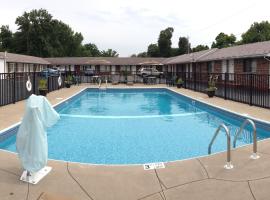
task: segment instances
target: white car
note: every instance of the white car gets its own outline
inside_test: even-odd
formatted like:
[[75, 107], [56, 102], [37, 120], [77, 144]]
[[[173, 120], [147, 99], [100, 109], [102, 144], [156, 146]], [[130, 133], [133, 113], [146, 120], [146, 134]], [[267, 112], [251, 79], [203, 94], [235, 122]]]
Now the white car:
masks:
[[163, 75], [163, 72], [156, 70], [158, 69], [152, 68], [146, 68], [142, 67], [144, 68], [139, 69], [138, 74], [145, 77], [146, 76], [159, 76]]

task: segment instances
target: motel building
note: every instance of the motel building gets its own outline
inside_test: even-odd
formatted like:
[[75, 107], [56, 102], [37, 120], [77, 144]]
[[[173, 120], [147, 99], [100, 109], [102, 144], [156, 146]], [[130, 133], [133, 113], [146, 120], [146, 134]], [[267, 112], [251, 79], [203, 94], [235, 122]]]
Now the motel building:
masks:
[[[243, 73], [266, 74], [270, 74], [270, 41], [254, 43], [219, 49], [213, 49], [167, 58], [149, 58], [127, 57], [67, 57], [45, 58], [15, 54], [4, 52], [0, 52], [0, 73], [27, 72], [39, 72], [47, 68], [54, 68], [63, 71], [68, 71], [82, 73], [87, 70], [92, 70], [100, 74], [111, 74], [123, 72], [127, 72], [134, 74], [142, 67], [153, 67], [160, 71], [162, 71], [166, 74], [189, 73], [189, 74], [220, 73], [239, 74]], [[232, 80], [234, 76], [230, 75], [230, 79]], [[222, 78], [224, 80], [224, 74]]]

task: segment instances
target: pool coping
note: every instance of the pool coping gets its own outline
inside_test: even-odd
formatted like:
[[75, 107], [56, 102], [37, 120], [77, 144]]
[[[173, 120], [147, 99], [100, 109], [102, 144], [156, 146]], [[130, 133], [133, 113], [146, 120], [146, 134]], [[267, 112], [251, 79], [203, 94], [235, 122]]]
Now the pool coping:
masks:
[[[135, 86], [131, 87], [107, 87], [107, 89], [117, 90], [118, 89], [125, 89], [129, 90], [136, 89], [163, 89], [168, 90], [178, 95], [182, 95], [182, 96], [191, 100], [197, 101], [210, 107], [215, 109], [219, 109], [227, 113], [242, 117], [243, 118], [248, 118], [256, 121], [260, 123], [266, 124], [270, 126], [270, 121], [268, 121], [257, 118], [250, 116], [246, 116], [225, 108], [215, 105], [213, 105], [207, 102], [203, 101], [199, 99], [196, 99], [184, 94], [180, 93], [180, 91], [176, 91], [169, 87], [142, 87]], [[136, 164], [104, 164], [88, 163], [69, 161], [64, 160], [50, 159], [48, 157], [48, 160], [56, 161], [64, 163], [74, 163], [83, 165], [100, 166], [117, 167], [138, 166], [143, 166], [144, 164], [148, 164], [150, 163]], [[161, 162], [166, 164], [171, 163], [196, 159], [207, 157], [211, 157], [226, 152], [226, 150], [222, 151], [221, 151], [213, 153], [209, 155], [203, 155], [190, 158], [188, 158], [177, 160], [167, 161]], [[79, 95], [86, 90], [91, 89], [100, 89], [97, 87], [86, 87], [88, 86], [84, 87], [84, 88], [65, 99], [64, 99], [57, 103], [52, 106], [55, 108], [61, 105], [67, 101], [73, 98], [78, 95]], [[16, 128], [20, 125], [21, 121], [20, 121], [0, 131], [0, 135], [7, 131], [9, 132]], [[250, 144], [245, 144], [238, 146], [235, 148], [231, 148], [231, 152], [232, 151], [252, 145], [252, 143]], [[12, 153], [17, 155], [17, 152], [7, 151], [9, 150], [0, 149], [0, 151]], [[270, 140], [270, 138], [266, 138], [264, 139], [256, 141], [258, 142], [262, 142], [266, 140]]]

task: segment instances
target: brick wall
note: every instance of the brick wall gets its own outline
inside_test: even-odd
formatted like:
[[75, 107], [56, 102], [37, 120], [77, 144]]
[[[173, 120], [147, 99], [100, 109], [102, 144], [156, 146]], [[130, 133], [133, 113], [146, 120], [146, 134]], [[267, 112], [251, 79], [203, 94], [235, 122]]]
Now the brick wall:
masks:
[[269, 61], [265, 60], [267, 59], [262, 58], [258, 58], [257, 60], [256, 58], [257, 64], [256, 73], [261, 74], [269, 74], [269, 68], [270, 64], [269, 66]]
[[213, 72], [216, 73], [222, 73], [222, 61], [216, 61], [214, 62], [214, 66], [213, 69], [214, 67]]
[[243, 59], [235, 59], [234, 62], [234, 69], [235, 73], [243, 73]]

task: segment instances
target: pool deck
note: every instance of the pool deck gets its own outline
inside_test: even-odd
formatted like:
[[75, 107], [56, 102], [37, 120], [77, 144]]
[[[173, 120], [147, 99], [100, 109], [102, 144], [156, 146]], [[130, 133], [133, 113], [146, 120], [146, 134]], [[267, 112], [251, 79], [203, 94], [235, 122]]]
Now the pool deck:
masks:
[[[223, 169], [226, 158], [226, 153], [220, 153], [208, 156], [186, 160], [165, 163], [165, 169], [148, 170], [144, 170], [142, 165], [114, 166], [83, 164], [49, 160], [48, 165], [53, 167], [53, 171], [37, 185], [29, 185], [18, 180], [23, 170], [22, 169], [16, 154], [4, 151], [0, 151], [0, 200], [20, 200], [24, 199], [35, 200], [82, 200], [86, 199], [95, 200], [131, 200], [135, 199], [148, 200], [188, 200], [197, 199], [210, 200], [223, 199], [240, 200], [238, 199], [251, 200], [270, 199], [270, 139], [258, 142], [258, 150], [260, 158], [256, 160], [249, 159], [252, 151], [252, 145], [250, 145], [232, 150], [232, 161], [234, 168], [230, 170]], [[247, 105], [215, 97], [211, 99], [204, 94], [184, 89], [178, 89], [174, 87], [169, 88], [180, 93], [211, 104], [267, 121], [270, 121], [270, 110]], [[22, 117], [24, 110], [25, 100], [14, 104], [0, 107], [0, 130], [8, 127], [15, 123], [19, 122]], [[79, 86], [75, 86], [69, 89], [63, 89], [48, 94], [48, 98], [53, 105], [63, 100], [58, 98], [65, 99], [85, 88], [90, 85], [83, 85]], [[138, 87], [167, 87], [164, 85], [154, 85], [148, 86], [136, 84], [132, 86], [120, 85], [109, 87], [129, 87], [133, 88]]]

